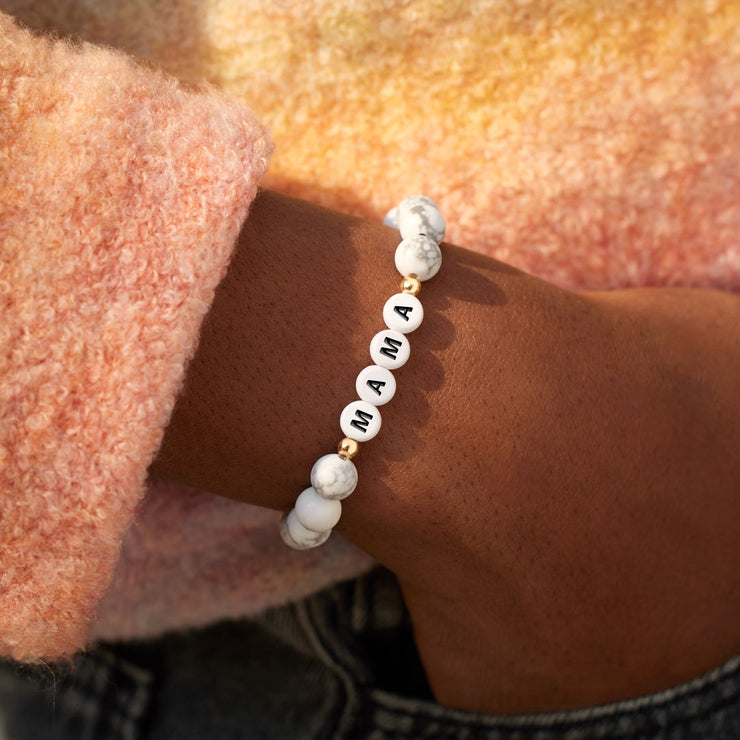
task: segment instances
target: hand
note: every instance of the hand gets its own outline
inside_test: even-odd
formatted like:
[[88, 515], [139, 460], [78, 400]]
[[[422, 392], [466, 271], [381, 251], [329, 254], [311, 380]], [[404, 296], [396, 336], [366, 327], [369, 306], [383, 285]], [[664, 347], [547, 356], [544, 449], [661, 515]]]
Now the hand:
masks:
[[[737, 296], [698, 290], [651, 289], [575, 295], [509, 272], [487, 260], [454, 251], [455, 267], [448, 258], [441, 292], [449, 294], [449, 272], [467, 271], [466, 290], [436, 300], [416, 344], [432, 346], [433, 357], [417, 362], [399, 386], [423, 389], [424, 400], [402, 397], [380, 451], [367, 455], [380, 482], [372, 502], [349, 499], [340, 528], [388, 564], [399, 576], [414, 625], [418, 647], [436, 698], [451, 706], [495, 713], [542, 711], [592, 705], [655, 691], [691, 679], [737, 653], [740, 645], [740, 303]], [[459, 314], [450, 326], [446, 317], [458, 302]], [[411, 433], [410, 449], [398, 444]]]

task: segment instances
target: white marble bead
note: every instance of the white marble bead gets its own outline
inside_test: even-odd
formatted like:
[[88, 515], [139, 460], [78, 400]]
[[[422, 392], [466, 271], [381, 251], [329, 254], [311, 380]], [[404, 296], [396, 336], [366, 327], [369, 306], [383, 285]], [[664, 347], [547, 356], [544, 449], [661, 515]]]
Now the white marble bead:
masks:
[[375, 406], [380, 406], [389, 402], [394, 396], [396, 389], [396, 382], [394, 376], [388, 369], [375, 365], [370, 365], [361, 370], [356, 379], [356, 391], [361, 400], [366, 401]]
[[404, 365], [407, 361], [410, 355], [410, 345], [408, 339], [401, 333], [390, 329], [386, 329], [376, 334], [371, 341], [370, 346], [370, 354], [371, 358], [376, 365], [392, 370], [396, 369]]
[[405, 334], [413, 331], [421, 325], [423, 318], [423, 308], [421, 303], [418, 298], [410, 294], [404, 293], [399, 293], [390, 297], [386, 302], [383, 309], [383, 320], [388, 328]]
[[394, 207], [388, 211], [384, 218], [382, 223], [385, 225], [398, 230], [398, 222], [397, 218], [398, 212], [398, 208]]
[[424, 235], [402, 240], [395, 251], [395, 265], [401, 276], [414, 275], [421, 281], [429, 280], [439, 271], [442, 261], [442, 253], [436, 242], [429, 237]]
[[381, 418], [380, 411], [374, 406], [365, 401], [357, 400], [347, 405], [342, 412], [340, 418], [340, 427], [346, 436], [359, 442], [363, 442], [374, 438], [379, 432], [381, 425]]
[[298, 521], [307, 529], [316, 532], [321, 532], [332, 529], [340, 519], [342, 507], [340, 501], [327, 499], [319, 495], [313, 487], [307, 487], [297, 498], [294, 507]]
[[290, 547], [297, 550], [305, 550], [320, 546], [328, 540], [332, 530], [327, 530], [323, 532], [315, 532], [305, 528], [298, 520], [294, 508], [290, 513], [282, 518], [280, 525], [280, 532], [283, 542]]
[[415, 195], [404, 199], [397, 207], [395, 218], [399, 230], [403, 239], [411, 239], [422, 233], [434, 240], [437, 244], [441, 242], [444, 236], [446, 227], [445, 221], [434, 201], [425, 196]]
[[324, 498], [335, 500], [341, 500], [347, 497], [355, 490], [358, 480], [357, 469], [351, 460], [343, 457], [336, 453], [321, 456], [314, 464], [310, 475], [312, 487]]

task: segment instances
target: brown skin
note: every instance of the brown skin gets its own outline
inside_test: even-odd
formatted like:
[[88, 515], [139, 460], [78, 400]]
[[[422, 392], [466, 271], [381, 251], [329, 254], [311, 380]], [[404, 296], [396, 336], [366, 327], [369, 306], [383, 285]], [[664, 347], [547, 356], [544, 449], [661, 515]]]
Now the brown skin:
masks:
[[[445, 243], [442, 273], [422, 287], [425, 321], [411, 337], [412, 357], [399, 372], [397, 397], [382, 409], [383, 429], [356, 457], [361, 484], [345, 503], [339, 530], [398, 574], [413, 621], [417, 645], [438, 701], [462, 709], [507, 714], [586, 706], [650, 692], [690, 679], [740, 652], [740, 296], [707, 290], [654, 288], [603, 293], [565, 291], [481, 255]], [[368, 340], [382, 328], [381, 307], [400, 282], [392, 260], [398, 232], [265, 191], [254, 202], [228, 274], [219, 288], [152, 474], [259, 505], [289, 511], [315, 459], [333, 449], [339, 438], [338, 413], [354, 396], [354, 377], [369, 362]]]

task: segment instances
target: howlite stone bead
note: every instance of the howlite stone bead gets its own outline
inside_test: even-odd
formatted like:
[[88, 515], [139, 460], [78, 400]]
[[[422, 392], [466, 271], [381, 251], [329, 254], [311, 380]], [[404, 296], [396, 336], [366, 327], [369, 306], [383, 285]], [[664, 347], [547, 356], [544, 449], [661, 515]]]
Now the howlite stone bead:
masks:
[[358, 475], [356, 467], [352, 461], [342, 457], [336, 453], [321, 456], [314, 464], [310, 476], [312, 486], [322, 497], [333, 500], [341, 500], [347, 497], [355, 490], [358, 480]]
[[411, 239], [422, 234], [427, 236], [439, 244], [444, 237], [446, 226], [445, 221], [434, 201], [425, 196], [415, 195], [404, 199], [397, 207], [396, 213], [394, 214], [396, 223], [403, 239]]
[[313, 487], [307, 487], [298, 497], [294, 507], [298, 521], [307, 529], [316, 532], [321, 532], [332, 529], [340, 519], [342, 507], [339, 501], [325, 498], [319, 495]]
[[421, 281], [429, 280], [439, 271], [442, 261], [442, 253], [436, 242], [428, 236], [419, 235], [412, 238], [404, 239], [398, 246], [395, 253], [395, 265], [401, 276], [414, 275]]
[[294, 509], [282, 518], [280, 525], [280, 534], [284, 543], [290, 547], [297, 550], [305, 550], [320, 546], [326, 542], [331, 534], [331, 530], [320, 532], [314, 532], [304, 527], [297, 519], [295, 509]]
[[398, 230], [398, 208], [394, 207], [387, 212], [384, 218], [382, 223], [385, 225]]

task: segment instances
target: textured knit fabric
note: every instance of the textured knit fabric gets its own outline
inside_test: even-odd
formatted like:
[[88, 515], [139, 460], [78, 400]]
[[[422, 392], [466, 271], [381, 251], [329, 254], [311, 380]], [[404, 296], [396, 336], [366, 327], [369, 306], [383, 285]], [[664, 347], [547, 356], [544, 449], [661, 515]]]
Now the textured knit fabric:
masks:
[[[211, 82], [250, 107], [270, 127], [278, 149], [264, 184], [325, 205], [375, 220], [407, 193], [423, 192], [435, 198], [449, 221], [448, 240], [486, 253], [566, 287], [601, 288], [648, 285], [707, 285], [736, 291], [740, 285], [740, 5], [734, 0], [629, 0], [610, 4], [579, 0], [513, 3], [506, 0], [477, 0], [462, 4], [441, 0], [260, 3], [253, 0], [100, 0], [92, 4], [77, 0], [0, 0], [1, 6], [37, 29], [52, 29], [118, 48], [161, 67], [188, 83]], [[311, 555], [285, 552], [276, 538], [277, 515], [198, 492], [149, 482], [149, 493], [127, 535], [114, 582], [100, 608], [94, 634], [108, 638], [146, 636], [255, 611], [305, 594], [367, 568], [370, 560], [338, 538]], [[145, 424], [131, 422], [139, 447], [125, 454], [104, 453], [87, 466], [106, 471], [108, 461], [142, 470], [158, 436]], [[81, 434], [110, 436], [110, 424], [87, 416]], [[101, 520], [117, 519], [118, 537], [131, 516], [119, 517], [104, 494]], [[52, 567], [45, 570], [54, 594], [72, 579]], [[78, 413], [73, 395], [53, 400], [58, 414]], [[37, 526], [54, 539], [60, 531], [44, 509]], [[34, 643], [34, 653], [51, 654], [59, 649], [47, 636]], [[96, 478], [89, 468], [74, 468], [81, 491]], [[85, 118], [73, 107], [65, 125], [70, 137]], [[80, 65], [79, 84], [95, 78], [94, 64]], [[29, 471], [49, 470], [42, 457], [31, 455]], [[169, 211], [173, 232], [179, 233], [180, 211]], [[168, 396], [151, 380], [155, 405]], [[105, 220], [91, 217], [89, 226], [105, 234]], [[26, 407], [16, 407], [19, 421], [34, 417]], [[38, 606], [39, 582], [25, 596]], [[75, 294], [59, 283], [59, 300]], [[47, 285], [32, 266], [34, 285]], [[82, 628], [67, 647], [84, 639]], [[48, 342], [63, 335], [57, 325]], [[76, 619], [79, 603], [66, 612]]]
[[622, 0], [613, 3], [588, 0], [474, 0], [464, 3], [447, 0], [297, 0], [267, 3], [255, 0], [144, 0], [133, 7], [129, 0], [36, 0], [0, 0], [31, 23], [121, 47], [192, 81], [205, 77], [248, 104], [270, 126], [277, 148], [266, 183], [291, 194], [372, 219], [381, 219], [387, 209], [412, 192], [426, 193], [438, 202], [449, 223], [448, 240], [487, 253], [564, 286], [597, 288], [661, 284], [740, 288], [740, 4], [735, 0]]
[[138, 67], [118, 53], [36, 39], [0, 15], [0, 425], [0, 652], [21, 659], [69, 654], [84, 644], [92, 617], [111, 580], [121, 541], [143, 492], [146, 469], [157, 450], [203, 318], [208, 309], [272, 148], [264, 129], [244, 109], [211, 91], [185, 92], [174, 79]]

